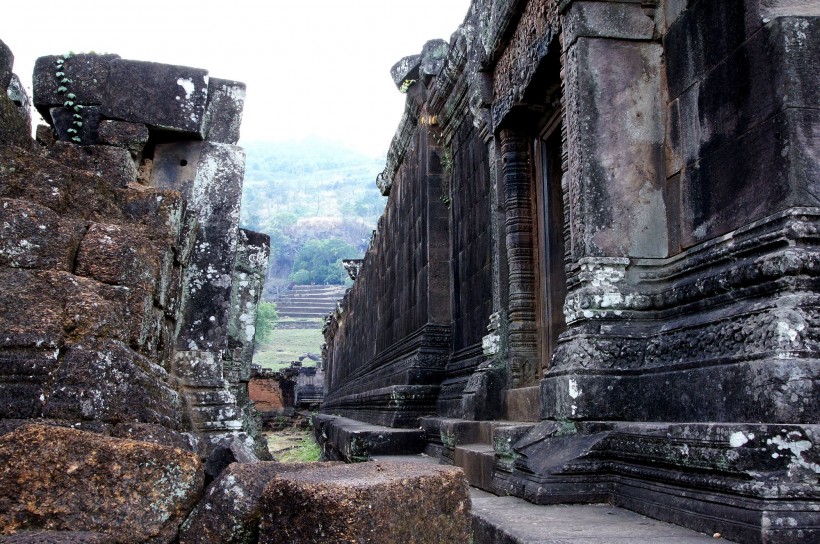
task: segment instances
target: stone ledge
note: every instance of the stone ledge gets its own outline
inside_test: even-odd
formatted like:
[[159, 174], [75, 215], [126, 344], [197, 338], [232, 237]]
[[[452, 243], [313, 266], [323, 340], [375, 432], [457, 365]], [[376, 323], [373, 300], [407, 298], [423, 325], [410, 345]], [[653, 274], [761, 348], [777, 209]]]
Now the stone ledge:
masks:
[[334, 460], [343, 460], [347, 462], [365, 461], [374, 455], [417, 454], [423, 452], [425, 444], [423, 429], [399, 429], [370, 424], [355, 420], [327, 414], [318, 414], [313, 417], [314, 435], [324, 450], [326, 458]]

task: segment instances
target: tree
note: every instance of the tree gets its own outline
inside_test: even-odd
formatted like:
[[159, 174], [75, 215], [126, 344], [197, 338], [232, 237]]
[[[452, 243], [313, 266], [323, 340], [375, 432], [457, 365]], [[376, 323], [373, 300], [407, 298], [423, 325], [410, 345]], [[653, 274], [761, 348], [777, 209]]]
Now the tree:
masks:
[[293, 263], [292, 272], [289, 278], [296, 283], [305, 284], [309, 283], [326, 284], [343, 284], [346, 274], [342, 265], [342, 259], [353, 258], [358, 258], [361, 254], [354, 246], [338, 238], [333, 238], [324, 240], [312, 239], [306, 242], [299, 251]]
[[278, 319], [278, 315], [275, 303], [271, 303], [260, 301], [257, 310], [254, 343], [258, 347], [269, 342], [271, 338], [274, 324]]

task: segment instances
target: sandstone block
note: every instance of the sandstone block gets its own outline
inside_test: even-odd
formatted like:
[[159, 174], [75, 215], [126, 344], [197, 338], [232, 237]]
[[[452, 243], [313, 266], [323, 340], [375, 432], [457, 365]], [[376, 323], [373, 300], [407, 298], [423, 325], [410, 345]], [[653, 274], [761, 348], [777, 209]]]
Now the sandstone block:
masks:
[[81, 243], [77, 255], [76, 274], [109, 284], [133, 287], [138, 287], [152, 291], [160, 276], [162, 250], [170, 251], [170, 247], [158, 247], [145, 237], [140, 230], [130, 229], [116, 225], [92, 223]]
[[130, 155], [126, 150], [109, 146], [87, 145], [81, 147], [69, 142], [58, 141], [48, 149], [48, 157], [71, 168], [83, 170], [105, 180], [113, 187], [125, 187], [128, 183], [135, 182], [137, 178], [137, 172], [136, 167]]
[[247, 464], [254, 464], [260, 461], [254, 451], [254, 444], [253, 439], [243, 432], [220, 440], [211, 451], [205, 462], [204, 468], [206, 476], [211, 480], [217, 476], [230, 465], [234, 463]]
[[419, 69], [421, 75], [435, 76], [439, 74], [443, 66], [449, 50], [449, 43], [440, 39], [427, 41], [422, 49], [421, 57], [422, 57]]
[[292, 544], [326, 542], [350, 542], [388, 544], [426, 543], [437, 544], [442, 542], [467, 543], [470, 538], [470, 499], [462, 470], [453, 467], [387, 462], [375, 462], [310, 469], [277, 475], [264, 490], [262, 500], [263, 510], [259, 539], [260, 544], [287, 542]]
[[231, 302], [231, 277], [234, 270], [244, 165], [244, 152], [236, 146], [207, 142], [183, 142], [172, 144], [158, 145], [155, 150], [151, 186], [179, 190], [188, 200], [187, 210], [198, 222], [195, 244], [184, 282], [186, 286], [183, 318], [178, 339], [178, 350], [221, 350], [227, 347], [228, 326]]
[[0, 266], [24, 268], [52, 269], [66, 271], [70, 270], [80, 241], [85, 231], [83, 222], [62, 219], [50, 209], [28, 201], [0, 198]]
[[47, 271], [34, 271], [14, 268], [0, 269], [0, 319], [0, 346], [11, 348], [32, 348], [53, 349], [61, 347], [66, 338], [78, 339], [87, 336], [100, 336], [125, 339], [125, 301], [123, 288], [103, 285], [89, 279], [77, 277], [65, 272]]
[[11, 81], [8, 87], [7, 93], [9, 97], [18, 109], [19, 113], [23, 119], [25, 124], [28, 128], [30, 133], [31, 124], [32, 122], [31, 109], [32, 102], [25, 88], [19, 78], [16, 74], [12, 74]]
[[195, 134], [201, 137], [208, 92], [208, 72], [202, 69], [140, 61], [119, 59], [112, 61], [102, 111], [106, 117], [137, 123], [142, 123], [159, 128]]
[[564, 18], [565, 31], [564, 46], [569, 47], [579, 36], [623, 39], [632, 40], [648, 40], [652, 38], [655, 28], [654, 20], [642, 10], [640, 4], [616, 4], [587, 1], [577, 2], [572, 3]]
[[[99, 106], [87, 106], [76, 112], [73, 108], [59, 107], [54, 107], [49, 109], [49, 114], [55, 131], [59, 140], [66, 142], [74, 141], [73, 137], [79, 137], [81, 145], [92, 145], [98, 143], [98, 127], [101, 121], [101, 114]], [[75, 124], [75, 114], [81, 117], [82, 127]]]
[[0, 147], [8, 145], [14, 145], [22, 147], [30, 147], [31, 142], [30, 131], [30, 126], [23, 115], [21, 115], [20, 110], [17, 106], [4, 91], [0, 95]]
[[98, 138], [100, 144], [122, 147], [128, 150], [134, 160], [139, 160], [142, 154], [143, 149], [148, 140], [149, 136], [148, 128], [143, 124], [112, 120], [104, 120], [99, 123], [98, 132]]
[[391, 67], [391, 76], [397, 88], [402, 89], [406, 82], [419, 79], [419, 71], [422, 60], [422, 55], [412, 55], [404, 57]]
[[274, 462], [261, 462], [254, 464], [245, 464], [235, 463], [226, 468], [207, 489], [203, 498], [182, 526], [180, 530], [180, 544], [255, 544], [258, 538], [261, 513], [260, 499], [266, 486], [275, 476], [296, 471], [334, 465], [338, 463], [308, 463], [286, 464]]
[[87, 341], [69, 346], [61, 358], [60, 365], [53, 373], [53, 381], [45, 395], [44, 417], [68, 420], [94, 420], [113, 423], [122, 422], [140, 422], [160, 425], [173, 429], [180, 429], [182, 424], [183, 405], [178, 393], [167, 384], [168, 374], [160, 367], [131, 350], [121, 342], [105, 339]]
[[112, 536], [101, 533], [84, 531], [37, 531], [35, 532], [23, 532], [9, 536], [0, 536], [0, 543], [5, 544], [115, 544], [116, 540]]
[[61, 530], [90, 531], [108, 534], [118, 543], [135, 542], [171, 542], [176, 538], [178, 527], [200, 496], [203, 482], [203, 476], [198, 458], [192, 453], [151, 443], [106, 437], [71, 429], [34, 425], [28, 425], [0, 437], [0, 531], [6, 535], [28, 530]]
[[203, 126], [205, 139], [209, 141], [235, 145], [239, 141], [243, 109], [246, 93], [245, 83], [215, 78], [210, 78], [208, 84], [208, 99]]
[[[67, 93], [75, 94], [74, 103], [80, 105], [98, 105], [104, 102], [106, 85], [112, 61], [121, 57], [113, 54], [78, 54], [74, 55], [54, 55], [39, 57], [35, 62], [33, 77], [33, 94], [34, 104], [46, 120], [48, 109], [57, 106], [63, 106], [68, 98]], [[61, 86], [67, 89], [61, 92]]]
[[10, 83], [13, 71], [13, 67], [14, 57], [12, 52], [8, 46], [0, 39], [0, 91], [5, 91], [8, 87]]
[[[41, 416], [51, 372], [57, 368], [59, 360], [59, 351], [55, 349], [2, 349], [0, 353], [0, 421], [6, 422], [13, 419], [27, 419]], [[4, 429], [0, 428], [0, 434], [5, 433]]]

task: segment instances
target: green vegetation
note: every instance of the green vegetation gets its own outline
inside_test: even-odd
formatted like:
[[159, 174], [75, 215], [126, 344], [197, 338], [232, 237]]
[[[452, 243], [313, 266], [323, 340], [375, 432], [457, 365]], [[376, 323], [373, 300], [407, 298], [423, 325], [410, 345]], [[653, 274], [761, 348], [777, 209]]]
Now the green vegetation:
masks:
[[271, 340], [274, 325], [278, 318], [275, 303], [271, 303], [260, 301], [257, 310], [254, 341], [257, 349]]
[[341, 285], [348, 277], [342, 265], [342, 259], [351, 259], [360, 257], [360, 252], [350, 244], [338, 238], [333, 238], [325, 240], [308, 240], [298, 253], [292, 265], [293, 272], [288, 279], [298, 284], [309, 284], [313, 283], [320, 284]]
[[298, 431], [288, 431], [279, 433], [272, 433], [267, 436], [269, 449], [277, 461], [285, 463], [290, 463], [313, 462], [319, 461], [322, 453], [321, 449], [312, 436], [310, 432]]
[[[288, 367], [290, 363], [306, 353], [320, 355], [321, 349], [324, 339], [320, 328], [312, 329], [277, 329], [273, 330], [269, 341], [256, 349], [253, 359], [253, 363], [265, 368], [277, 370]], [[286, 323], [288, 319], [281, 319], [279, 323]], [[317, 325], [322, 321], [317, 319]]]
[[[271, 261], [270, 282], [289, 283], [288, 276], [295, 273], [300, 283], [335, 283], [346, 275], [336, 261], [341, 258], [357, 258], [362, 257], [385, 203], [374, 182], [376, 175], [384, 168], [384, 158], [368, 157], [335, 143], [319, 140], [308, 140], [300, 142], [251, 142], [243, 144], [247, 156], [243, 193], [241, 227], [268, 234], [271, 238]], [[317, 268], [297, 268], [294, 263], [310, 240], [340, 240], [353, 249], [335, 257], [329, 271], [327, 262], [311, 261]], [[308, 270], [307, 276], [299, 270]]]

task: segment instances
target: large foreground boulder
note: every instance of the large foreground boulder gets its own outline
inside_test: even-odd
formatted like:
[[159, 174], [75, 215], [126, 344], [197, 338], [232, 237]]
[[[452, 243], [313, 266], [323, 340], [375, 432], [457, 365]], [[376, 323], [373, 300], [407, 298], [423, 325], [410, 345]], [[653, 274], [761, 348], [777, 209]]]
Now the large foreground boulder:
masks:
[[273, 478], [266, 488], [262, 498], [263, 513], [260, 527], [259, 544], [285, 543], [294, 544], [329, 542], [353, 542], [363, 544], [468, 544], [470, 537], [470, 498], [463, 472], [456, 467], [394, 462], [371, 462], [356, 464], [315, 468], [280, 474]]
[[118, 543], [167, 543], [175, 540], [179, 526], [201, 495], [204, 478], [199, 459], [192, 453], [151, 443], [103, 436], [78, 430], [51, 426], [27, 425], [0, 437], [0, 533], [5, 534], [36, 530], [97, 532], [108, 534]]
[[236, 462], [231, 464], [219, 475], [207, 489], [203, 498], [182, 526], [180, 530], [180, 544], [255, 544], [258, 538], [261, 513], [260, 500], [267, 485], [275, 476], [291, 472], [335, 465], [340, 463], [297, 463], [287, 464], [275, 462], [260, 462], [249, 464]]

